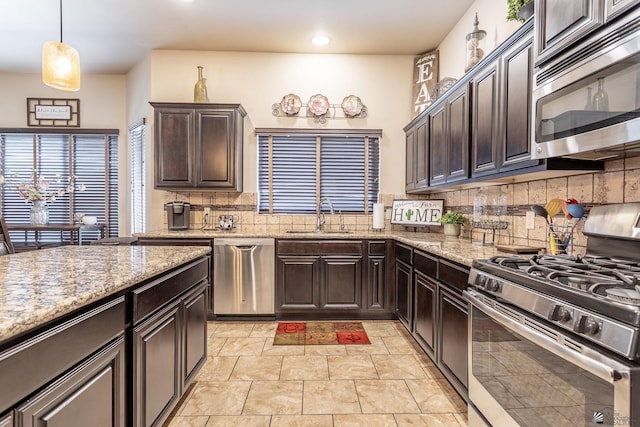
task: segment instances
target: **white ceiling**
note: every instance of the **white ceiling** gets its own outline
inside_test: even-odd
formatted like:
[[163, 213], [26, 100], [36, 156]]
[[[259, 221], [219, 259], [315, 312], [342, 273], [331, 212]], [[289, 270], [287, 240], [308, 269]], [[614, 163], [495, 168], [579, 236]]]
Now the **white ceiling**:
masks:
[[[63, 0], [63, 41], [79, 50], [83, 73], [124, 74], [152, 49], [205, 50], [270, 52], [372, 54], [418, 54], [435, 48], [469, 8], [473, 0], [197, 0], [188, 3], [182, 0]], [[28, 73], [40, 71], [42, 46], [45, 41], [60, 39], [59, 0], [0, 0], [0, 71]], [[322, 48], [313, 46], [309, 39], [319, 32], [331, 37], [331, 44]]]

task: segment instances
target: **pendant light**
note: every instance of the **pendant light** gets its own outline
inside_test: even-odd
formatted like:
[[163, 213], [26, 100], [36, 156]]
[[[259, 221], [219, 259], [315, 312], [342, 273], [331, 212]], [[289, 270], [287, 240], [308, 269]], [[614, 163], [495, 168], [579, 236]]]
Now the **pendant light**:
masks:
[[76, 91], [80, 89], [80, 60], [79, 55], [76, 49], [62, 42], [62, 0], [60, 0], [60, 42], [50, 41], [46, 42], [43, 47], [42, 60], [42, 79], [45, 84], [53, 88], [70, 91]]

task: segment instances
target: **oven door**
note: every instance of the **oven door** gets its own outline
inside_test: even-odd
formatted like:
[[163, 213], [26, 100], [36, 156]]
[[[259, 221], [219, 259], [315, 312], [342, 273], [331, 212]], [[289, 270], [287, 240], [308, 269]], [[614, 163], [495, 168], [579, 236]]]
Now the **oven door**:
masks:
[[632, 384], [638, 382], [638, 367], [630, 362], [607, 356], [540, 321], [533, 319], [512, 307], [473, 290], [464, 291], [465, 298], [472, 304], [469, 319], [469, 403], [476, 408], [491, 425], [498, 426], [622, 425], [631, 425], [632, 416], [636, 418], [634, 425], [640, 423], [637, 407], [632, 407], [632, 402], [638, 402], [640, 396], [631, 396]]

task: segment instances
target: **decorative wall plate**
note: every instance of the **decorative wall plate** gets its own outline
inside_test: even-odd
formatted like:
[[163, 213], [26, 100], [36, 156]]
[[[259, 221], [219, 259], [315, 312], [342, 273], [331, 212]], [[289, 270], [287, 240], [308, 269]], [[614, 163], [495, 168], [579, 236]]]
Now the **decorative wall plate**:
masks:
[[311, 113], [316, 116], [320, 116], [325, 114], [328, 110], [329, 106], [329, 102], [327, 97], [320, 94], [316, 94], [310, 98], [308, 104], [308, 108]]
[[288, 94], [283, 97], [280, 104], [282, 110], [285, 114], [290, 115], [294, 115], [299, 113], [302, 104], [300, 99], [298, 95], [292, 94]]
[[360, 98], [354, 95], [349, 95], [343, 99], [342, 105], [341, 105], [344, 112], [345, 116], [349, 117], [353, 117], [358, 116], [362, 112], [363, 106], [362, 102]]

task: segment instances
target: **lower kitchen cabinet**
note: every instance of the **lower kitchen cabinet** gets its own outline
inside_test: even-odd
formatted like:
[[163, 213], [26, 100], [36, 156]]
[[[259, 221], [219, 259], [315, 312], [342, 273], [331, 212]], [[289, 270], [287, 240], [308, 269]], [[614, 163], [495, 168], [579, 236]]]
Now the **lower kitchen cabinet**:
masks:
[[430, 357], [434, 358], [437, 319], [436, 315], [437, 301], [437, 283], [417, 271], [414, 275], [415, 287], [414, 318], [414, 335], [416, 339]]
[[[213, 248], [213, 239], [169, 238], [138, 237], [137, 244], [143, 246], [208, 246]], [[213, 287], [214, 285], [213, 280], [214, 274], [213, 270], [215, 264], [211, 261], [210, 276], [210, 287], [208, 292], [207, 309], [208, 319], [213, 320], [214, 318], [214, 296]]]
[[441, 285], [438, 296], [440, 332], [438, 365], [448, 379], [454, 383], [454, 387], [460, 389], [460, 384], [465, 391], [468, 385], [467, 383], [468, 337], [467, 333], [468, 329], [468, 303], [460, 296], [450, 291], [445, 287]]
[[390, 288], [387, 284], [385, 263], [386, 241], [378, 242], [382, 247], [367, 241], [357, 240], [294, 240], [282, 239], [277, 241], [276, 270], [276, 315], [280, 318], [392, 318]]
[[[16, 427], [47, 427], [66, 426], [125, 427], [125, 343], [124, 336], [121, 337], [34, 396], [16, 410]], [[0, 422], [0, 426], [11, 426], [10, 421]]]
[[412, 248], [403, 244], [396, 243], [395, 248], [395, 282], [396, 286], [395, 301], [395, 313], [400, 320], [411, 333], [413, 329], [412, 315], [413, 287], [413, 270], [412, 266], [413, 250]]
[[396, 297], [396, 315], [418, 343], [462, 397], [467, 398], [468, 303], [461, 295], [466, 286], [469, 268], [421, 251], [397, 242], [395, 247]]
[[206, 305], [207, 283], [199, 283], [186, 295], [176, 300], [158, 313], [152, 315], [133, 328], [134, 425], [139, 426], [151, 426], [162, 425], [199, 369], [206, 360]]

